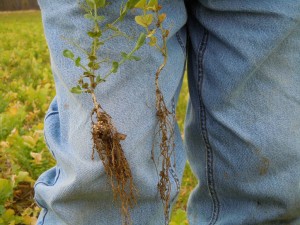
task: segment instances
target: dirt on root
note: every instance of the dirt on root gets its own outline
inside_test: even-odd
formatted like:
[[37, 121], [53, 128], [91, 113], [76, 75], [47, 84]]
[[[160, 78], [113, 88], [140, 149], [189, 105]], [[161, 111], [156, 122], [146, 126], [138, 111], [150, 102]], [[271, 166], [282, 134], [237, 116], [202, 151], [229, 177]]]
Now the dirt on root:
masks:
[[94, 153], [97, 152], [103, 164], [105, 171], [109, 178], [115, 200], [120, 200], [121, 204], [121, 212], [124, 225], [128, 225], [132, 223], [129, 210], [135, 206], [136, 202], [136, 196], [137, 190], [134, 185], [133, 180], [132, 173], [128, 162], [124, 153], [124, 151], [121, 145], [121, 141], [125, 140], [126, 135], [119, 133], [116, 128], [113, 124], [111, 116], [102, 109], [94, 98], [94, 108], [91, 114], [92, 124], [93, 151], [92, 155], [92, 159], [94, 159]]

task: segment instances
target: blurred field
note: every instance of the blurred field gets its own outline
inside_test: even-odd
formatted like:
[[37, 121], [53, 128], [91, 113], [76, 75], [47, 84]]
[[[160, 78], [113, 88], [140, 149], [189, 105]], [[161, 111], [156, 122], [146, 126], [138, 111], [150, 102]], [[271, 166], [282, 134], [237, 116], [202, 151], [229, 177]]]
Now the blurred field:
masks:
[[[1, 80], [0, 87], [0, 174], [0, 225], [27, 224], [35, 224], [39, 209], [35, 204], [33, 200], [33, 186], [34, 182], [41, 173], [53, 166], [55, 162], [48, 151], [43, 136], [43, 121], [45, 113], [55, 92], [49, 61], [49, 56], [42, 28], [40, 12], [31, 12], [0, 13], [0, 76]], [[180, 195], [177, 203], [174, 208], [171, 225], [188, 225], [185, 212], [188, 195], [196, 183], [188, 165], [185, 172]], [[177, 116], [179, 124], [182, 130], [187, 98], [187, 81], [185, 79], [177, 110]]]

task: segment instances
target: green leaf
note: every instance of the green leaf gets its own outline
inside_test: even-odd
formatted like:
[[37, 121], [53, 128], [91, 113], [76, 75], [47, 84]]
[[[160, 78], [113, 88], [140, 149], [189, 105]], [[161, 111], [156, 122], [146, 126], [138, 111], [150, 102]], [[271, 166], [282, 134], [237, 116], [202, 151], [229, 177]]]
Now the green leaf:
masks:
[[141, 33], [137, 41], [136, 45], [134, 49], [137, 50], [145, 44], [146, 36], [146, 34], [145, 33]]
[[150, 7], [154, 9], [157, 9], [158, 7], [158, 0], [149, 0], [148, 7]]
[[[2, 205], [0, 205], [0, 215], [2, 215], [4, 213], [5, 209], [6, 208]], [[2, 220], [1, 222], [1, 217], [0, 219], [0, 225], [1, 223], [2, 222], [4, 221]], [[2, 224], [3, 224], [4, 223], [2, 223]]]
[[88, 63], [88, 67], [92, 68], [90, 69], [98, 70], [100, 68], [100, 64], [93, 61]]
[[127, 11], [126, 7], [124, 10], [123, 8], [120, 12], [120, 14], [119, 21], [123, 21], [124, 18], [127, 12]]
[[95, 4], [95, 0], [86, 0], [87, 5], [91, 8], [93, 9]]
[[72, 51], [71, 53], [71, 51], [67, 49], [63, 51], [63, 56], [67, 58], [74, 59], [74, 55]]
[[92, 69], [97, 70], [100, 68], [100, 64], [99, 63], [95, 63]]
[[79, 57], [77, 57], [75, 61], [75, 64], [78, 68], [80, 66], [81, 58]]
[[98, 75], [96, 78], [96, 83], [106, 82], [105, 81], [105, 80], [100, 77], [102, 76]]
[[105, 44], [103, 43], [105, 42], [100, 42], [97, 38], [95, 41], [96, 43], [94, 44], [98, 47]]
[[87, 71], [83, 73], [84, 75], [84, 77], [88, 77], [92, 76], [92, 73], [91, 72], [87, 72]]
[[151, 14], [145, 14], [147, 15], [135, 16], [135, 20], [137, 24], [146, 28], [152, 24], [153, 20], [153, 15]]
[[103, 34], [99, 31], [95, 32], [89, 31], [88, 33], [87, 31], [88, 36], [92, 38], [99, 37]]
[[97, 57], [93, 55], [91, 55], [87, 58], [89, 58], [89, 60], [94, 61], [98, 58]]
[[13, 192], [13, 187], [10, 181], [5, 179], [0, 179], [0, 205], [3, 205], [10, 196], [12, 196]]
[[116, 73], [117, 72], [119, 67], [119, 63], [115, 61], [112, 63], [112, 71], [111, 69], [112, 73]]
[[85, 14], [84, 17], [85, 19], [94, 20], [94, 16], [88, 13], [89, 14]]
[[76, 86], [78, 87], [74, 87], [69, 91], [72, 93], [77, 94], [81, 94], [82, 92], [82, 88], [81, 90], [80, 86]]
[[128, 0], [125, 6], [125, 7], [120, 10], [120, 15], [119, 20], [122, 21], [127, 13], [128, 11], [129, 10], [134, 8], [134, 6], [141, 0]]
[[104, 7], [106, 4], [106, 0], [94, 0], [95, 3], [97, 8], [102, 7]]
[[15, 177], [15, 183], [16, 183], [15, 185], [23, 181], [30, 182], [34, 182], [32, 178], [30, 177], [28, 172], [23, 171], [19, 171], [18, 175]]
[[121, 54], [122, 58], [127, 59], [128, 59], [128, 54], [124, 52], [121, 52]]
[[86, 0], [86, 4], [87, 3], [89, 7], [93, 9], [95, 5], [97, 8], [104, 7], [106, 4], [106, 0]]
[[136, 4], [140, 1], [142, 0], [130, 0], [126, 3], [126, 7], [129, 9], [130, 9], [134, 8]]
[[147, 1], [148, 0], [139, 0], [135, 6], [135, 8], [144, 9], [146, 7]]
[[140, 57], [136, 56], [130, 56], [129, 60], [141, 61], [140, 60], [142, 59]]
[[89, 85], [88, 83], [84, 83], [83, 85], [82, 83], [82, 88], [87, 89]]
[[[7, 222], [6, 224], [11, 225], [15, 224], [16, 221], [15, 212], [13, 209], [7, 209], [2, 216], [1, 216], [4, 221]], [[8, 224], [8, 222], [12, 222], [10, 223]]]
[[105, 18], [105, 16], [98, 16], [94, 18], [99, 22], [103, 21]]
[[102, 80], [100, 75], [99, 74], [96, 78], [96, 82], [98, 83], [102, 82], [100, 81]]

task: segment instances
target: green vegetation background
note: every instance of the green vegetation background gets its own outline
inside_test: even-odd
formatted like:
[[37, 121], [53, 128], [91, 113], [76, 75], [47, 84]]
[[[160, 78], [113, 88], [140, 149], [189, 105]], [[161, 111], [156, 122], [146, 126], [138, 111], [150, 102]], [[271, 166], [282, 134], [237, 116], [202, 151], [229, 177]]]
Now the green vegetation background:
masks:
[[[0, 188], [0, 225], [35, 224], [40, 209], [36, 205], [33, 200], [33, 188], [34, 182], [42, 172], [53, 166], [55, 162], [50, 154], [44, 141], [43, 132], [43, 119], [51, 100], [55, 94], [55, 89], [50, 67], [49, 56], [42, 26], [40, 12], [15, 12], [13, 13], [0, 13], [0, 76], [1, 80], [0, 87]], [[185, 212], [188, 195], [197, 183], [193, 176], [189, 166], [187, 165], [184, 175], [181, 191], [177, 202], [173, 209], [172, 218], [170, 225], [188, 225]], [[178, 122], [182, 131], [185, 111], [188, 98], [187, 82], [185, 77], [177, 110], [177, 116]]]

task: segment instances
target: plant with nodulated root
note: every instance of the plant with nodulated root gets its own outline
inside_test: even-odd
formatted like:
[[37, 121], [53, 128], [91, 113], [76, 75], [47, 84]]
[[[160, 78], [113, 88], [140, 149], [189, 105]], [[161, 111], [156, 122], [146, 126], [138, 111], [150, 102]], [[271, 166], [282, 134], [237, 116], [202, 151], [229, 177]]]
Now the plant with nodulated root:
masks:
[[[91, 131], [93, 143], [92, 160], [96, 151], [103, 164], [105, 171], [109, 178], [113, 193], [115, 199], [119, 199], [121, 203], [121, 211], [123, 224], [127, 225], [132, 223], [129, 211], [136, 203], [136, 196], [137, 190], [134, 184], [131, 170], [123, 149], [121, 143], [126, 138], [125, 134], [120, 133], [114, 125], [111, 117], [102, 107], [95, 94], [95, 90], [98, 85], [102, 85], [111, 75], [117, 73], [119, 67], [127, 61], [138, 61], [141, 59], [134, 55], [145, 42], [147, 36], [143, 33], [140, 34], [133, 49], [128, 53], [120, 52], [120, 60], [111, 60], [107, 58], [100, 59], [101, 53], [100, 51], [102, 46], [118, 37], [122, 37], [127, 39], [131, 39], [128, 35], [121, 31], [118, 25], [126, 15], [128, 11], [134, 8], [138, 0], [129, 0], [125, 5], [121, 7], [120, 16], [114, 22], [106, 24], [100, 23], [106, 20], [104, 16], [98, 14], [98, 9], [104, 8], [109, 4], [104, 0], [85, 0], [85, 3], [81, 4], [81, 8], [85, 11], [84, 17], [93, 22], [93, 27], [86, 33], [91, 39], [91, 47], [87, 50], [82, 48], [77, 42], [65, 37], [64, 39], [85, 54], [88, 59], [87, 65], [83, 65], [80, 57], [75, 57], [74, 53], [68, 49], [64, 50], [63, 55], [73, 61], [75, 65], [83, 70], [83, 74], [79, 78], [77, 86], [72, 88], [71, 92], [76, 94], [87, 93], [91, 95], [92, 101], [94, 106], [91, 112]], [[111, 64], [111, 69], [107, 72], [101, 75], [101, 69], [104, 64]]]
[[[93, 22], [93, 28], [86, 33], [92, 39], [90, 49], [84, 49], [75, 41], [64, 37], [65, 40], [84, 53], [88, 60], [87, 65], [83, 65], [80, 57], [75, 57], [74, 53], [69, 50], [64, 50], [63, 55], [73, 61], [75, 65], [83, 70], [83, 74], [79, 78], [77, 86], [72, 88], [71, 92], [77, 94], [86, 93], [90, 94], [93, 102], [93, 108], [91, 112], [92, 136], [93, 143], [92, 160], [96, 151], [103, 164], [106, 174], [108, 175], [114, 196], [114, 199], [119, 199], [121, 203], [121, 212], [124, 225], [132, 224], [129, 211], [136, 203], [136, 194], [138, 190], [134, 186], [133, 179], [130, 167], [122, 148], [121, 141], [126, 140], [126, 135], [119, 132], [114, 125], [111, 117], [102, 107], [95, 94], [95, 90], [98, 85], [102, 84], [113, 74], [117, 73], [119, 67], [127, 61], [134, 60], [139, 62], [140, 58], [134, 55], [146, 42], [160, 52], [163, 58], [163, 62], [159, 66], [155, 74], [155, 85], [156, 113], [158, 121], [158, 129], [157, 133], [160, 137], [160, 155], [157, 162], [161, 162], [161, 169], [159, 173], [158, 191], [164, 206], [165, 223], [169, 224], [169, 218], [171, 187], [171, 182], [169, 174], [171, 169], [171, 157], [175, 156], [174, 151], [174, 127], [175, 117], [174, 112], [170, 112], [167, 107], [162, 93], [160, 89], [159, 80], [162, 71], [166, 66], [168, 57], [167, 40], [170, 31], [166, 29], [162, 25], [166, 18], [166, 13], [160, 13], [162, 7], [158, 4], [158, 0], [129, 0], [125, 5], [121, 6], [120, 15], [114, 22], [100, 25], [106, 17], [98, 14], [98, 9], [104, 8], [109, 4], [104, 0], [85, 0], [81, 7], [85, 12], [84, 18]], [[147, 34], [141, 33], [133, 49], [128, 53], [120, 52], [121, 61], [115, 61], [105, 58], [100, 59], [99, 55], [102, 46], [115, 38], [120, 37], [131, 39], [128, 35], [121, 31], [117, 24], [124, 19], [128, 11], [134, 9], [138, 9], [143, 13], [134, 17], [137, 24], [145, 28]], [[112, 69], [103, 75], [99, 72], [103, 64], [110, 64]], [[152, 159], [156, 166], [154, 152], [152, 149]], [[178, 189], [179, 183], [178, 179], [175, 179]], [[160, 39], [161, 47], [159, 44]]]

